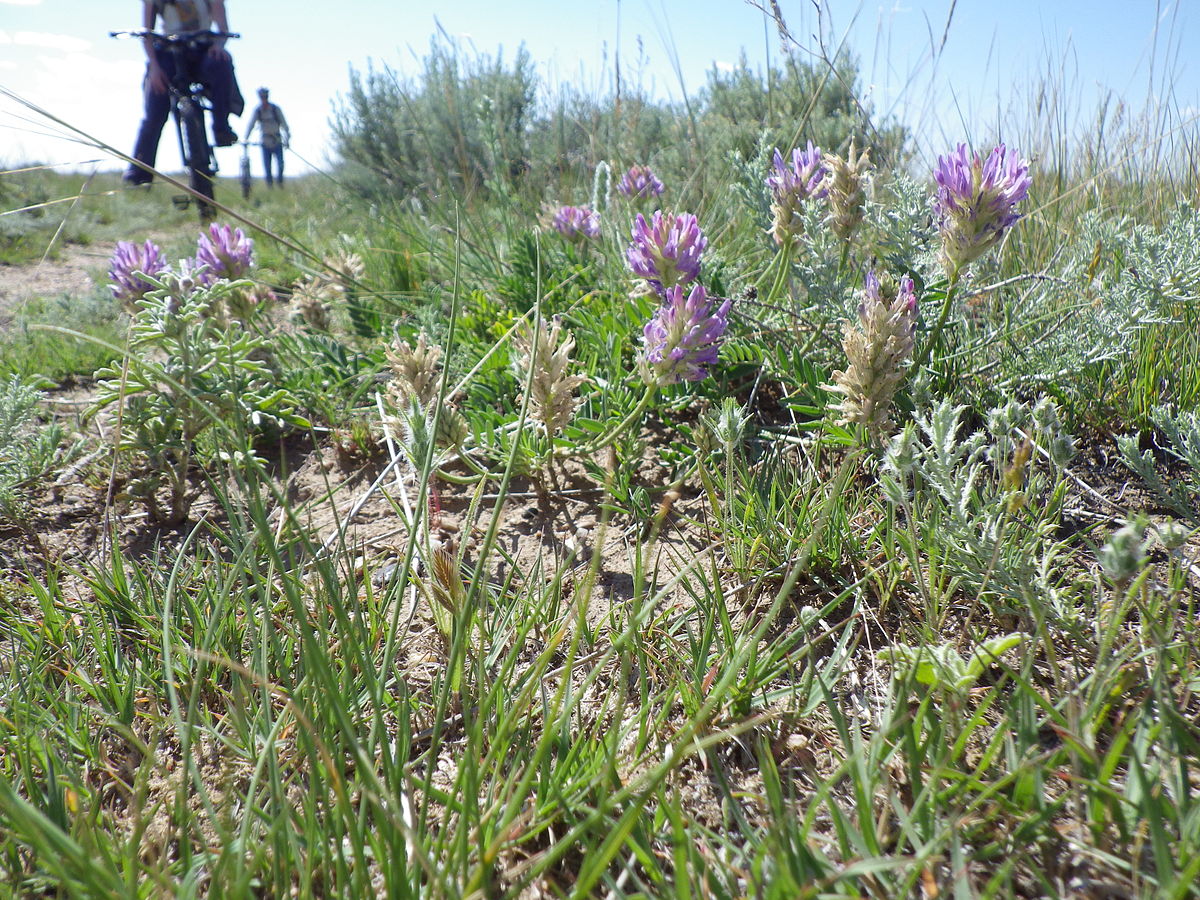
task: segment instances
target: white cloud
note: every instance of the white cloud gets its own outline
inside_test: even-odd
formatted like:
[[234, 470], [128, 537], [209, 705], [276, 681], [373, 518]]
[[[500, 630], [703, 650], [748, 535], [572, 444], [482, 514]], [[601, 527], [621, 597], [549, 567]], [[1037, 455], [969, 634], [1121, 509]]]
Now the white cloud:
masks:
[[[123, 150], [131, 145], [142, 110], [140, 83], [145, 65], [136, 58], [113, 60], [83, 53], [70, 53], [60, 56], [46, 53], [37, 55], [4, 76], [6, 86], [19, 97], [52, 116], [88, 135]], [[10, 162], [16, 158], [68, 163], [97, 156], [95, 150], [80, 148], [77, 134], [18, 104], [9, 104], [11, 112], [0, 102], [0, 146], [7, 146], [0, 154]], [[87, 91], [80, 90], [80, 84], [87, 84]]]
[[84, 39], [68, 35], [42, 32], [18, 31], [13, 35], [12, 40], [15, 44], [46, 49], [58, 50], [69, 53], [78, 53], [90, 48], [92, 43]]
[[735, 64], [727, 61], [715, 60], [713, 65], [717, 71], [724, 73], [731, 73], [736, 71], [737, 67]]

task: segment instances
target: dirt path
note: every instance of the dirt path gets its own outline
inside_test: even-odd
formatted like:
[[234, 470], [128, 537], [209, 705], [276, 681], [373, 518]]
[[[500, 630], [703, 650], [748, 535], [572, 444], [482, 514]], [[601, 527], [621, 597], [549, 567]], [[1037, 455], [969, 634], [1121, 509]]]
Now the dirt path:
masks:
[[10, 323], [14, 309], [33, 298], [68, 294], [77, 296], [90, 293], [99, 279], [104, 279], [109, 260], [115, 248], [115, 242], [95, 242], [86, 246], [69, 244], [62, 248], [59, 258], [21, 266], [0, 266], [0, 327]]

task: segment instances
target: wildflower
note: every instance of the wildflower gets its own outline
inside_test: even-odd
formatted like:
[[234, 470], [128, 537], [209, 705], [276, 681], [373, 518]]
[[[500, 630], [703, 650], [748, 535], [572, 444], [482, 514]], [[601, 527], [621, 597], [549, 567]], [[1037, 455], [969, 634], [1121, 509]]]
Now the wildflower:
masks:
[[648, 385], [663, 385], [704, 379], [708, 374], [706, 367], [715, 364], [723, 337], [728, 327], [728, 316], [732, 301], [725, 298], [714, 311], [710, 302], [702, 285], [695, 285], [685, 299], [683, 286], [677, 284], [666, 291], [665, 301], [645, 327], [643, 333], [643, 348], [639, 364], [640, 373]]
[[772, 195], [773, 228], [772, 234], [777, 244], [783, 244], [788, 238], [797, 236], [803, 232], [802, 210], [808, 200], [824, 198], [827, 189], [821, 185], [826, 174], [820, 149], [809, 140], [806, 151], [794, 147], [791, 156], [791, 163], [787, 163], [777, 147], [773, 154], [772, 173], [764, 180]]
[[627, 261], [632, 271], [647, 280], [661, 296], [673, 286], [690, 282], [698, 277], [702, 253], [707, 245], [707, 240], [700, 229], [695, 216], [691, 214], [664, 216], [661, 211], [655, 211], [649, 223], [640, 212], [636, 217], [632, 232], [632, 242], [627, 251]]
[[623, 176], [617, 187], [618, 191], [628, 197], [635, 199], [661, 196], [664, 191], [664, 184], [648, 166], [633, 165]]
[[828, 219], [831, 230], [843, 240], [848, 242], [862, 220], [865, 201], [865, 183], [870, 166], [869, 151], [864, 151], [856, 157], [855, 146], [852, 139], [845, 159], [830, 153], [824, 155], [823, 162], [828, 178], [824, 181], [829, 211]]
[[127, 241], [119, 241], [110, 262], [109, 276], [113, 283], [110, 287], [115, 298], [123, 303], [127, 309], [135, 309], [137, 301], [156, 286], [143, 276], [153, 276], [165, 270], [167, 266], [159, 247], [148, 239], [141, 245]]
[[913, 281], [906, 276], [897, 283], [887, 275], [882, 281], [873, 271], [866, 274], [863, 300], [859, 303], [857, 328], [850, 322], [845, 327], [843, 345], [848, 361], [847, 369], [833, 373], [834, 384], [825, 386], [827, 390], [844, 395], [837, 407], [841, 413], [839, 424], [862, 424], [872, 438], [879, 440], [891, 426], [890, 413], [892, 400], [905, 375], [905, 362], [912, 356], [917, 315], [917, 303]]
[[291, 298], [294, 308], [290, 317], [294, 320], [301, 322], [318, 331], [329, 331], [331, 324], [330, 301], [336, 298], [337, 289], [331, 288], [330, 283], [316, 276], [311, 276], [296, 283], [293, 288]]
[[355, 282], [361, 281], [365, 274], [365, 263], [359, 254], [351, 251], [341, 251], [324, 259], [324, 264], [332, 273], [335, 280], [334, 287], [339, 293], [348, 293], [352, 288]]
[[534, 419], [542, 424], [548, 437], [552, 437], [566, 425], [579, 402], [574, 393], [576, 388], [587, 379], [584, 375], [570, 374], [571, 361], [570, 352], [576, 344], [569, 332], [564, 332], [559, 318], [555, 317], [548, 328], [545, 320], [540, 321], [536, 335], [529, 329], [514, 335], [514, 346], [516, 350], [515, 367], [520, 377], [525, 378], [532, 368], [531, 391], [531, 412]]
[[196, 262], [206, 270], [200, 276], [204, 284], [209, 284], [218, 279], [234, 280], [241, 277], [254, 265], [253, 242], [240, 228], [235, 230], [226, 224], [213, 223], [207, 232], [202, 232], [198, 241]]
[[579, 242], [585, 239], [593, 239], [599, 236], [600, 230], [599, 214], [587, 207], [579, 207], [564, 205], [551, 212], [549, 216], [549, 225], [568, 241]]
[[1031, 180], [1028, 163], [1002, 144], [994, 148], [986, 159], [969, 155], [966, 144], [960, 144], [955, 152], [939, 158], [934, 174], [937, 188], [934, 210], [942, 237], [941, 262], [951, 279], [964, 267], [999, 242], [1005, 233], [1021, 216], [1016, 210], [1017, 204], [1026, 199]]
[[443, 352], [439, 346], [429, 343], [427, 336], [422, 330], [414, 347], [406, 341], [399, 341], [385, 352], [393, 374], [393, 380], [388, 391], [392, 406], [397, 409], [402, 408], [410, 398], [417, 400], [422, 408], [427, 410], [437, 398], [439, 387], [439, 362]]

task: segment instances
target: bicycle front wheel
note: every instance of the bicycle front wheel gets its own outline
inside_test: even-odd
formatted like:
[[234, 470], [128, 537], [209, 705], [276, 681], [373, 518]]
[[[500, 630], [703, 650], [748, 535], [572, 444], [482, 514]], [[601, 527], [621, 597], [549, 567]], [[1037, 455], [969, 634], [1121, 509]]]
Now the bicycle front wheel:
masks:
[[198, 200], [201, 221], [206, 221], [215, 217], [215, 208], [210, 202], [214, 197], [212, 157], [204, 120], [203, 110], [199, 105], [186, 99], [179, 104], [179, 113], [181, 118], [184, 141], [185, 163], [189, 171], [189, 183], [191, 188], [204, 199]]

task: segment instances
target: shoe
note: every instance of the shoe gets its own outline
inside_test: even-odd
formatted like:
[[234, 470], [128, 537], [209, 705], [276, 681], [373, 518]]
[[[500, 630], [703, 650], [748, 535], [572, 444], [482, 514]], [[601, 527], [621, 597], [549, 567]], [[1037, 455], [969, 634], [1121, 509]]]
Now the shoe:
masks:
[[153, 176], [148, 172], [134, 166], [130, 166], [122, 176], [122, 181], [126, 184], [132, 186], [138, 186], [148, 184], [153, 180]]
[[214, 127], [215, 144], [220, 147], [227, 147], [238, 143], [238, 138], [235, 132], [226, 125], [225, 127], [217, 126]]

